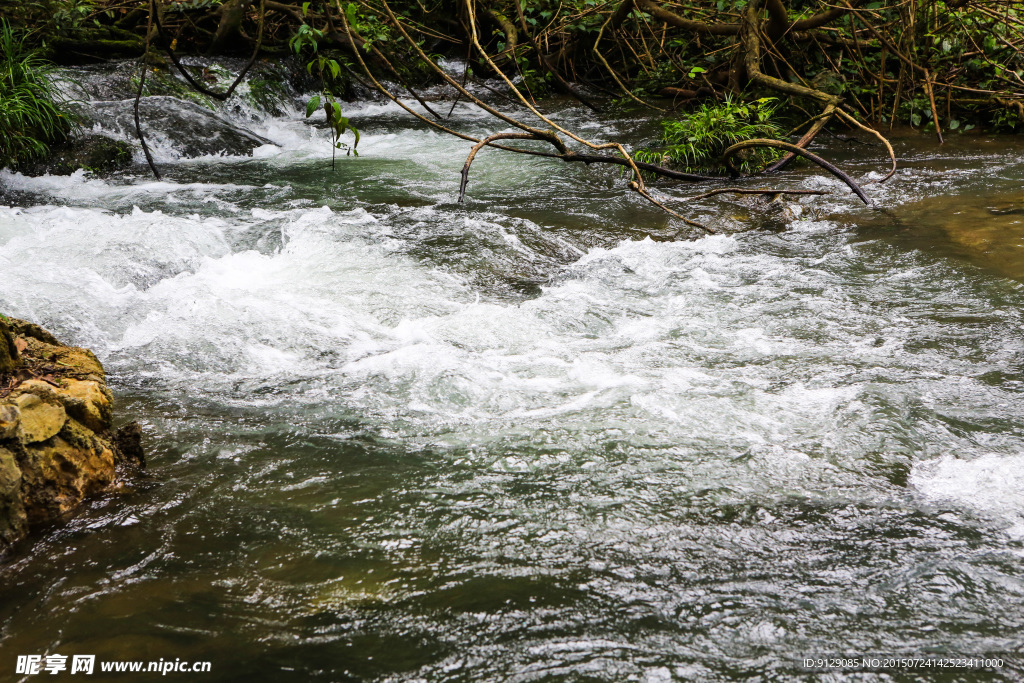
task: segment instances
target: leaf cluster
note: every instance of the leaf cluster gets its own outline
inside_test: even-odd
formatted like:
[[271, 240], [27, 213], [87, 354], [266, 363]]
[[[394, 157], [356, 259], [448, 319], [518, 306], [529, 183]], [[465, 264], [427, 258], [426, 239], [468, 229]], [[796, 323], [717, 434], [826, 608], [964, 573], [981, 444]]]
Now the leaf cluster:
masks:
[[[745, 103], [728, 96], [723, 101], [704, 104], [677, 119], [662, 121], [662, 142], [658, 147], [638, 150], [634, 155], [638, 161], [659, 164], [666, 164], [692, 172], [706, 172], [720, 170], [723, 151], [734, 143], [753, 138], [781, 138], [784, 132], [776, 122], [777, 107], [775, 98], [767, 97]], [[740, 159], [740, 170], [752, 173], [779, 157], [779, 151], [772, 149], [759, 149]]]

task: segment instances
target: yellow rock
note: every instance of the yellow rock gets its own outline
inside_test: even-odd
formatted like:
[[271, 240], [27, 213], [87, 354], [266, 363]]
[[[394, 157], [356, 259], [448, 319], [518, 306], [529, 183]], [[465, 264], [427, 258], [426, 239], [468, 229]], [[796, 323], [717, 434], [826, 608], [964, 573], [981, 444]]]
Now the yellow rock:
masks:
[[4, 448], [0, 447], [0, 542], [9, 543], [14, 542], [26, 533], [26, 516], [21, 495], [22, 474], [13, 453]]
[[102, 491], [115, 480], [115, 459], [113, 451], [90, 431], [71, 421], [67, 431], [49, 441], [25, 446], [25, 457], [21, 463], [23, 503], [29, 524], [46, 523], [58, 518], [88, 496]]
[[58, 392], [69, 415], [97, 433], [109, 430], [111, 420], [112, 398], [109, 391], [103, 385], [96, 381], [87, 380], [65, 379], [62, 389]]
[[22, 320], [7, 318], [6, 323], [15, 337], [15, 351], [28, 363], [33, 375], [46, 377], [49, 381], [30, 379], [17, 384], [12, 393], [0, 399], [0, 555], [5, 552], [31, 529], [59, 521], [85, 498], [108, 489], [118, 478], [118, 467], [123, 464], [136, 468], [144, 465], [138, 425], [127, 425], [115, 433], [110, 430], [113, 396], [105, 384], [103, 367], [94, 354], [86, 349], [65, 346], [44, 329]]
[[19, 436], [23, 443], [30, 444], [44, 441], [56, 435], [67, 421], [67, 415], [63, 406], [59, 403], [46, 402], [34, 393], [23, 393], [15, 398], [14, 402], [21, 414]]
[[12, 405], [0, 405], [0, 440], [8, 439], [16, 437], [21, 418], [19, 409]]

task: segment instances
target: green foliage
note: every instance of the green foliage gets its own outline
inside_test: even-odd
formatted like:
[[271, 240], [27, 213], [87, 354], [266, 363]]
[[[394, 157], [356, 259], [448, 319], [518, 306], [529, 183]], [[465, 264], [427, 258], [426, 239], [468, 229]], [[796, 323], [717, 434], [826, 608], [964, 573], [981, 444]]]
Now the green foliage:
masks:
[[[727, 96], [723, 102], [702, 104], [699, 108], [675, 120], [662, 121], [662, 144], [659, 148], [638, 150], [633, 156], [639, 161], [658, 164], [666, 164], [684, 169], [689, 172], [707, 172], [721, 169], [723, 151], [734, 143], [753, 138], [780, 138], [784, 133], [773, 120], [776, 114], [775, 98], [762, 98], [749, 103], [742, 103]], [[757, 170], [780, 156], [779, 152], [773, 149], [757, 149], [740, 159], [740, 169], [748, 172]]]
[[59, 95], [50, 80], [54, 67], [39, 57], [36, 51], [26, 45], [24, 36], [11, 27], [6, 20], [0, 20], [0, 164], [4, 165], [28, 160], [46, 155], [51, 144], [65, 139], [75, 123], [74, 118], [64, 109]]
[[1017, 132], [1022, 127], [1022, 122], [1017, 113], [1006, 109], [999, 109], [992, 114], [991, 123], [992, 130], [996, 132]]
[[54, 11], [52, 17], [58, 31], [65, 32], [79, 28], [87, 24], [90, 17], [96, 10], [95, 3], [90, 0], [64, 0], [53, 4]]
[[[322, 107], [325, 113], [327, 122], [332, 134], [332, 168], [334, 163], [333, 155], [336, 150], [345, 150], [347, 154], [358, 156], [357, 148], [360, 137], [359, 132], [347, 117], [343, 116], [341, 107], [330, 87], [330, 83], [338, 82], [342, 69], [341, 64], [335, 59], [320, 53], [318, 42], [323, 36], [322, 32], [303, 23], [292, 38], [290, 44], [294, 52], [299, 56], [305, 48], [313, 52], [313, 59], [307, 63], [306, 71], [312, 76], [315, 71], [322, 85], [320, 94], [315, 95], [308, 101], [305, 114], [307, 119], [311, 117]], [[355, 141], [350, 145], [342, 140], [343, 135], [351, 130]], [[304, 3], [303, 10], [307, 10], [310, 3]]]
[[344, 7], [346, 18], [353, 31], [363, 38], [365, 51], [370, 51], [373, 42], [387, 42], [391, 39], [390, 27], [380, 22], [376, 16], [363, 14], [358, 11], [359, 7], [356, 3], [347, 3]]
[[519, 56], [516, 60], [516, 68], [522, 79], [522, 83], [525, 87], [528, 93], [534, 98], [540, 98], [550, 94], [552, 86], [553, 79], [550, 73], [545, 70], [531, 66], [530, 60], [525, 56]]

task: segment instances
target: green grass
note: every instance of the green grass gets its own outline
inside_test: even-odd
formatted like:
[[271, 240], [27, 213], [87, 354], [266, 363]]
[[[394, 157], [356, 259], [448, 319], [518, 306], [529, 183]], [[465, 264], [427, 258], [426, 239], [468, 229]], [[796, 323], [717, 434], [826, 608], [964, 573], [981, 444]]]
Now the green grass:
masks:
[[9, 25], [6, 20], [0, 20], [0, 166], [15, 164], [45, 155], [49, 149], [48, 145], [65, 140], [75, 124], [74, 117], [64, 110], [62, 99], [50, 80], [55, 67], [40, 57], [36, 51], [27, 44], [24, 35]]
[[[680, 168], [690, 172], [714, 172], [722, 169], [722, 154], [726, 148], [737, 142], [753, 138], [781, 138], [784, 132], [774, 121], [776, 111], [775, 98], [762, 98], [749, 103], [740, 103], [727, 96], [723, 102], [706, 103], [677, 119], [662, 122], [663, 133], [660, 145], [635, 151], [634, 157], [639, 161]], [[771, 149], [758, 149], [737, 157], [742, 171], [748, 172], [758, 170], [781, 155], [778, 151]]]

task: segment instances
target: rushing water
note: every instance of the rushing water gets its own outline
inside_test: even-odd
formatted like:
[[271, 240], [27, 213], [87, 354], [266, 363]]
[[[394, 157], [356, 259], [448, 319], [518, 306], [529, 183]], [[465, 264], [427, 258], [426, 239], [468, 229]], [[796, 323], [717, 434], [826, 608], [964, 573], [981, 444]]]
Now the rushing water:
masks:
[[[905, 168], [886, 186], [868, 185], [880, 208], [865, 209], [837, 183], [805, 168], [776, 182], [835, 194], [772, 204], [718, 198], [685, 207], [688, 214], [722, 229], [756, 231], [684, 241], [656, 241], [676, 228], [660, 211], [625, 193], [617, 172], [483, 151], [474, 166], [466, 205], [454, 203], [467, 144], [409, 123], [394, 106], [364, 105], [355, 114], [363, 133], [359, 157], [340, 157], [333, 172], [325, 133], [293, 113], [252, 123], [253, 131], [281, 145], [259, 147], [253, 158], [179, 160], [156, 140], [164, 182], [139, 174], [120, 179], [0, 177], [10, 208], [0, 208], [0, 310], [42, 323], [67, 341], [93, 348], [108, 367], [122, 417], [143, 422], [150, 469], [130, 489], [92, 501], [68, 526], [38, 534], [0, 569], [0, 663], [7, 677], [16, 653], [92, 653], [101, 659], [210, 660], [214, 669], [201, 680], [448, 681], [648, 681], [800, 678], [805, 655], [928, 654], [1005, 656], [1003, 671], [944, 672], [944, 680], [1015, 680], [1024, 648], [1024, 231], [1016, 216], [1024, 164], [1021, 146], [983, 140], [937, 149], [929, 139], [900, 142]], [[859, 176], [884, 166], [878, 149], [830, 144]], [[582, 111], [559, 114], [594, 136], [630, 134], [630, 119], [582, 125]], [[487, 131], [485, 118], [461, 104], [453, 119], [470, 130]], [[690, 189], [665, 186], [666, 197], [684, 197]]]

